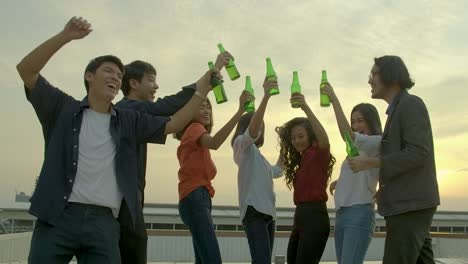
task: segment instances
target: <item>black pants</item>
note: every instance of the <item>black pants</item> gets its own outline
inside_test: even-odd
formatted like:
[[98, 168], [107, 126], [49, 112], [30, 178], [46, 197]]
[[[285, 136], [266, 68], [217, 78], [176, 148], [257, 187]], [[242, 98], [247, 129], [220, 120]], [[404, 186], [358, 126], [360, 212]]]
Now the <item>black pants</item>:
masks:
[[326, 245], [330, 231], [330, 223], [327, 208], [324, 202], [318, 203], [302, 203], [297, 205], [294, 217], [294, 223], [287, 249], [287, 264], [310, 264], [319, 263]]
[[147, 259], [147, 242], [148, 238], [144, 221], [143, 214], [136, 218], [136, 226], [133, 226], [130, 213], [128, 207], [123, 200], [118, 219], [120, 223], [120, 238], [119, 245], [122, 264], [141, 264], [146, 263]]
[[33, 264], [62, 264], [69, 263], [74, 256], [76, 256], [78, 263], [89, 264], [93, 263], [100, 264], [110, 264], [121, 263], [120, 259], [118, 243], [119, 239], [119, 224], [112, 214], [111, 209], [104, 207], [74, 203], [69, 203], [62, 214], [53, 226], [38, 219], [32, 235], [30, 254], [29, 253], [28, 263]]
[[385, 249], [384, 253], [383, 264], [392, 264], [396, 263], [401, 264], [435, 264], [432, 248], [430, 234], [430, 228], [436, 208], [431, 208], [422, 210], [414, 211], [392, 216], [385, 217], [386, 223], [386, 230]]

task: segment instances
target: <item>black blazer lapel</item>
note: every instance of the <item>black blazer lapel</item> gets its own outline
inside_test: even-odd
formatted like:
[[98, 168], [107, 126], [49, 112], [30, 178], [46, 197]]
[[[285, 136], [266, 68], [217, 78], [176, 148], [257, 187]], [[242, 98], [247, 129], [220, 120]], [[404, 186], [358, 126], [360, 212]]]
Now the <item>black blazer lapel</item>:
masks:
[[389, 114], [386, 121], [383, 134], [382, 136], [382, 140], [386, 139], [386, 136], [388, 132], [392, 118], [397, 110], [398, 105], [402, 98], [408, 94], [406, 90], [402, 90], [395, 98], [393, 104], [393, 108]]

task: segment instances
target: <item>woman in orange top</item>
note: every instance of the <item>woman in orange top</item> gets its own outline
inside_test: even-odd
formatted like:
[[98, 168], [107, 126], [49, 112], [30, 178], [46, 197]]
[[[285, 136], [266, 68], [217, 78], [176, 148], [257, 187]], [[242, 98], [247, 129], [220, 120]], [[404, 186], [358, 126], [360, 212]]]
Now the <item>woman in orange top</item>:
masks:
[[217, 150], [223, 143], [229, 135], [237, 123], [244, 112], [244, 106], [247, 100], [254, 100], [249, 93], [243, 92], [239, 99], [239, 106], [238, 110], [228, 122], [213, 136], [210, 135], [213, 124], [212, 107], [210, 102], [207, 98], [190, 124], [182, 131], [175, 135], [181, 142], [177, 150], [177, 156], [179, 161], [180, 167], [178, 174], [179, 178], [179, 183], [178, 187], [179, 195], [179, 212], [182, 220], [189, 228], [192, 235], [196, 264], [203, 263], [221, 263], [221, 256], [211, 216], [211, 210], [212, 204], [211, 199], [214, 195], [215, 191], [211, 184], [216, 174], [216, 168], [210, 156], [210, 149]]

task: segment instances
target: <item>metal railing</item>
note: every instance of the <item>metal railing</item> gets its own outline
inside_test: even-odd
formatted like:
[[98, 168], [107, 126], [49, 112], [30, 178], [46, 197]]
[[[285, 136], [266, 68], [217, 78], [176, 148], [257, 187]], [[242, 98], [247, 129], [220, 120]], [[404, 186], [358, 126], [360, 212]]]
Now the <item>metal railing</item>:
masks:
[[[175, 261], [190, 261], [193, 256], [193, 250], [192, 243], [189, 231], [175, 230], [148, 230], [148, 261], [160, 262]], [[432, 233], [434, 255], [438, 258], [451, 258], [468, 259], [468, 234], [438, 233]], [[30, 247], [32, 232], [27, 232], [23, 233], [7, 234], [0, 235], [0, 263], [23, 262], [27, 261]], [[234, 231], [216, 231], [223, 257], [226, 262], [249, 262], [249, 254], [247, 242], [244, 237], [244, 232]], [[385, 237], [385, 233], [376, 233], [369, 249], [366, 259], [368, 261], [373, 261], [380, 260], [382, 256]], [[273, 260], [281, 264], [286, 254], [285, 250], [289, 236], [289, 232], [276, 232], [274, 256], [279, 256]], [[335, 261], [333, 237], [330, 237], [324, 254], [323, 261]]]
[[0, 235], [0, 263], [6, 263], [15, 262], [26, 261], [29, 253], [31, 237], [33, 232], [26, 232], [24, 233], [6, 234]]

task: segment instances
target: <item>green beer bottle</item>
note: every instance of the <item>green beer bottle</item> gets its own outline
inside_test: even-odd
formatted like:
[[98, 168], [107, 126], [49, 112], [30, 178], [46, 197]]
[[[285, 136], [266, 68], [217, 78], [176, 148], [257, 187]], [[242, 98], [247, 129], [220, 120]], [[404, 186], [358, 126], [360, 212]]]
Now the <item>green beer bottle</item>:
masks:
[[[274, 70], [273, 66], [269, 57], [266, 58], [267, 67], [267, 71], [266, 75], [267, 79], [271, 79], [276, 80], [277, 78], [277, 76]], [[279, 94], [279, 88], [277, 87], [275, 87], [270, 90], [270, 95], [274, 95]]]
[[[213, 88], [212, 90], [213, 90], [217, 104], [220, 104], [228, 101], [227, 97], [226, 96], [222, 80], [221, 80], [215, 75], [213, 75], [211, 79], [211, 84]], [[212, 61], [211, 61], [209, 62], [208, 63], [209, 69], [212, 70], [214, 69], [214, 65]]]
[[322, 70], [322, 74], [320, 86], [320, 104], [322, 107], [326, 107], [330, 106], [330, 100], [328, 96], [322, 92], [322, 87], [324, 87], [328, 81], [327, 77], [327, 73], [326, 70]]
[[[227, 66], [225, 67], [231, 80], [235, 80], [239, 78], [240, 76], [235, 64], [234, 63], [234, 59], [230, 59]], [[220, 53], [222, 53], [226, 51], [221, 43], [219, 43], [218, 46]]]
[[348, 157], [354, 157], [359, 156], [359, 152], [354, 142], [348, 132], [346, 130], [344, 137], [345, 137], [346, 147], [346, 151], [348, 155]]
[[[250, 76], [246, 76], [245, 90], [253, 96], [254, 96], [254, 91], [252, 87]], [[255, 108], [254, 101], [247, 101], [244, 106], [245, 111], [247, 112], [251, 112], [255, 111]]]
[[[295, 71], [293, 73], [293, 80], [291, 86], [291, 96], [296, 93], [301, 93], [301, 87], [299, 83], [298, 77], [298, 73], [299, 72]], [[294, 108], [299, 108], [300, 106], [301, 105], [297, 102], [293, 101], [292, 100], [291, 105]]]

